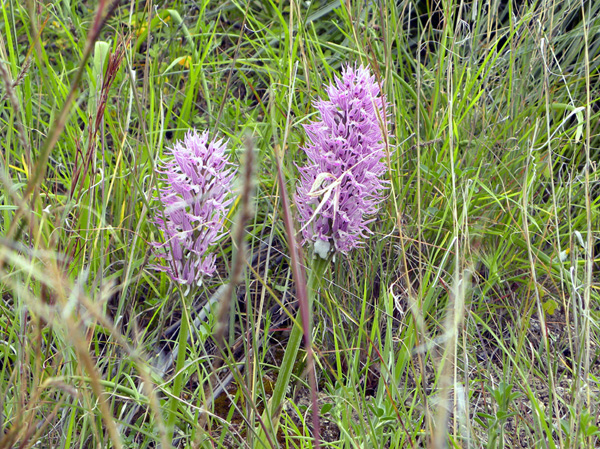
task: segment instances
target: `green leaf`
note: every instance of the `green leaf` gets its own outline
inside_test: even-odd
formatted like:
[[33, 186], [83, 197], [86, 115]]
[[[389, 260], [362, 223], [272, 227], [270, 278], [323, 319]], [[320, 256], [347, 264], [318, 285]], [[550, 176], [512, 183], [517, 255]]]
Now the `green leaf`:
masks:
[[333, 408], [333, 404], [329, 403], [327, 403], [323, 405], [321, 409], [321, 413], [322, 415], [327, 413]]
[[97, 41], [95, 44], [93, 60], [93, 64], [92, 81], [95, 84], [101, 82], [109, 52], [110, 47], [108, 43], [103, 41]]
[[544, 310], [546, 314], [553, 315], [558, 307], [558, 303], [554, 300], [553, 299], [549, 299], [542, 304], [543, 310]]

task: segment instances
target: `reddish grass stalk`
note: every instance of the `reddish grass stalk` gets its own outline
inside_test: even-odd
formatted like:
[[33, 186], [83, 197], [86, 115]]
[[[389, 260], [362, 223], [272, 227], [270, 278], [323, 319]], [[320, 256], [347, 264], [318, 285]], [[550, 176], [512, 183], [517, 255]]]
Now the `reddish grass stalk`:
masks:
[[311, 390], [312, 415], [314, 447], [320, 449], [320, 430], [319, 413], [317, 399], [317, 385], [314, 367], [314, 356], [311, 339], [310, 322], [310, 313], [309, 300], [306, 279], [303, 268], [302, 257], [294, 228], [290, 205], [286, 189], [286, 185], [282, 170], [280, 158], [276, 153], [277, 172], [277, 176], [280, 188], [283, 216], [290, 253], [292, 273], [295, 283], [303, 329], [305, 345], [307, 353], [307, 368]]
[[74, 196], [75, 191], [80, 179], [85, 179], [94, 156], [96, 147], [96, 138], [103, 122], [109, 91], [115, 79], [125, 54], [125, 48], [128, 47], [131, 40], [131, 35], [126, 42], [120, 41], [115, 52], [109, 55], [106, 71], [103, 75], [101, 90], [96, 112], [96, 116], [92, 126], [89, 127], [88, 136], [88, 148], [85, 159], [81, 165], [78, 163], [80, 154], [83, 156], [79, 148], [76, 154], [75, 169], [71, 186], [70, 197]]
[[[101, 0], [94, 21], [94, 23], [88, 35], [84, 52], [81, 62], [71, 84], [70, 90], [64, 104], [50, 130], [49, 134], [43, 145], [37, 162], [30, 178], [26, 189], [23, 195], [25, 201], [32, 194], [45, 178], [48, 160], [51, 153], [64, 129], [71, 112], [81, 80], [86, 69], [86, 65], [93, 48], [106, 21], [119, 4], [120, 0], [114, 0], [107, 5], [105, 0]], [[7, 235], [7, 240], [18, 240], [22, 228], [20, 225], [21, 217], [27, 212], [23, 206], [23, 202], [15, 212], [15, 216]], [[32, 209], [35, 203], [37, 194], [31, 200]], [[0, 270], [4, 261], [0, 260]]]

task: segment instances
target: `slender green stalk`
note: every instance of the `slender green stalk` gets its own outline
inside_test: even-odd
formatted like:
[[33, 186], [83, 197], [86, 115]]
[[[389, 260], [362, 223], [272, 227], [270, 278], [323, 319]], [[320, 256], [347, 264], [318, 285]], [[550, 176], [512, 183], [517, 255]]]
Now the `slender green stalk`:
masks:
[[177, 357], [175, 367], [175, 376], [172, 381], [173, 383], [171, 393], [173, 394], [168, 402], [168, 409], [169, 413], [166, 425], [167, 429], [167, 433], [166, 440], [170, 442], [173, 440], [173, 436], [175, 429], [175, 424], [179, 415], [178, 410], [180, 402], [180, 394], [184, 384], [183, 382], [186, 377], [183, 371], [187, 357], [189, 327], [188, 318], [186, 311], [187, 307], [183, 307], [184, 313], [181, 320], [181, 324], [179, 332]]
[[[308, 280], [309, 314], [310, 318], [308, 323], [304, 323], [301, 317], [301, 311], [299, 307], [297, 318], [292, 325], [292, 328], [278, 374], [277, 380], [271, 398], [263, 416], [263, 420], [266, 424], [271, 436], [275, 438], [279, 424], [279, 422], [283, 406], [284, 398], [289, 386], [291, 377], [297, 362], [297, 356], [304, 332], [311, 329], [312, 313], [312, 309], [322, 281], [331, 262], [331, 256], [326, 259], [316, 256], [313, 259], [312, 268], [310, 272]], [[266, 446], [266, 440], [262, 431], [258, 440]]]

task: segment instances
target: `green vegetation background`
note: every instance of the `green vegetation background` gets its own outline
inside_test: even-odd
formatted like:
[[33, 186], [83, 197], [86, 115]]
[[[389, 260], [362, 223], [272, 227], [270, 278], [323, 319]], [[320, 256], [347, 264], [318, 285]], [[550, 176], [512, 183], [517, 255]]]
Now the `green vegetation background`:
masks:
[[[0, 408], [0, 447], [272, 447], [599, 447], [599, 384], [598, 223], [600, 3], [591, 1], [533, 2], [381, 1], [68, 1], [6, 0], [0, 3]], [[305, 135], [302, 126], [314, 117], [313, 101], [325, 95], [325, 86], [347, 64], [370, 64], [392, 107], [393, 136], [388, 159], [391, 190], [364, 249], [334, 260], [319, 287], [313, 322], [321, 442], [314, 438], [304, 351], [300, 351], [284, 402], [266, 407], [286, 344], [295, 289], [283, 216], [294, 216], [294, 205], [283, 207], [281, 189], [294, 193]], [[222, 351], [211, 342], [220, 301], [208, 308], [206, 321], [193, 323], [198, 311], [229, 278], [232, 258], [243, 241], [225, 240], [219, 248], [219, 274], [198, 291], [187, 295], [153, 269], [150, 242], [160, 239], [155, 224], [156, 164], [171, 144], [193, 126], [227, 138], [235, 161], [245, 167], [244, 140], [249, 135], [256, 149], [251, 215], [243, 231], [247, 262], [227, 315], [229, 333]], [[212, 367], [228, 388], [217, 396]], [[157, 370], [158, 353], [172, 361], [167, 370]], [[281, 412], [280, 426], [269, 427], [275, 409]], [[228, 226], [235, 228], [241, 193]], [[191, 339], [176, 337], [182, 324]], [[276, 178], [278, 159], [286, 184]], [[307, 273], [313, 269], [310, 257], [305, 257]]]

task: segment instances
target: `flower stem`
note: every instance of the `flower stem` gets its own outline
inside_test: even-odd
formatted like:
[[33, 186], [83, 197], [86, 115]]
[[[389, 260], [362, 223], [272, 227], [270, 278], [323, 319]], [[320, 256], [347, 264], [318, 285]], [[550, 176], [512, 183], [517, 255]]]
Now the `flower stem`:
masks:
[[180, 403], [180, 396], [183, 386], [183, 381], [185, 376], [182, 372], [187, 356], [187, 340], [189, 331], [188, 324], [188, 316], [182, 316], [179, 334], [178, 351], [175, 369], [176, 374], [173, 383], [172, 396], [169, 402], [169, 414], [167, 422], [167, 441], [172, 441], [175, 430], [175, 424], [177, 420], [178, 407]]
[[[301, 341], [305, 331], [311, 332], [312, 312], [312, 307], [320, 285], [324, 275], [331, 260], [331, 256], [325, 259], [316, 255], [313, 260], [313, 265], [309, 275], [308, 284], [308, 315], [309, 319], [306, 326], [302, 319], [302, 305], [301, 303], [298, 310], [297, 317], [292, 328], [272, 396], [269, 402], [269, 406], [266, 410], [263, 419], [270, 433], [275, 437], [278, 428], [284, 397], [290, 383], [291, 376], [294, 368]], [[263, 430], [259, 434], [259, 440], [266, 444], [267, 440]]]

